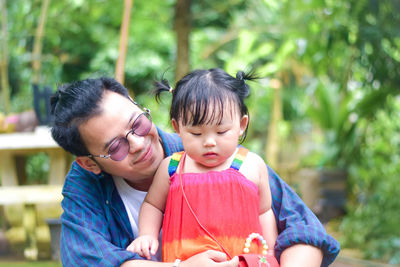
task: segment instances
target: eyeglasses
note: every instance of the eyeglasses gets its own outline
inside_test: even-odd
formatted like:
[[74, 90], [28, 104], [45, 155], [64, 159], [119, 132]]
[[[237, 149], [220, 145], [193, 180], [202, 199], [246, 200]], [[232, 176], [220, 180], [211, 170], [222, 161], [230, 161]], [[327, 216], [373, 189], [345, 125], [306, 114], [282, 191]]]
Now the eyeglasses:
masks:
[[113, 141], [110, 145], [108, 151], [108, 155], [88, 155], [88, 157], [98, 157], [106, 159], [110, 158], [115, 161], [120, 161], [124, 159], [128, 155], [130, 147], [129, 142], [127, 138], [129, 134], [134, 134], [138, 136], [146, 136], [149, 132], [152, 127], [152, 122], [150, 113], [150, 109], [144, 109], [145, 112], [141, 113], [135, 120], [132, 125], [131, 130], [127, 133], [125, 137], [121, 137]]

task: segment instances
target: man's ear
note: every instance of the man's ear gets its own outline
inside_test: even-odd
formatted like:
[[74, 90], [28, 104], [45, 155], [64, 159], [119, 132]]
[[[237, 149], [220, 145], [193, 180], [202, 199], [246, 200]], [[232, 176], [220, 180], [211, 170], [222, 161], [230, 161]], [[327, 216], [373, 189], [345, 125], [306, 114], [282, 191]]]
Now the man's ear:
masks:
[[171, 123], [176, 133], [179, 135], [179, 126], [178, 122], [174, 119], [173, 120], [172, 118]]
[[240, 123], [240, 135], [242, 135], [245, 131], [247, 127], [249, 118], [248, 115], [245, 115], [241, 118]]
[[101, 169], [97, 163], [93, 160], [90, 158], [86, 156], [77, 156], [76, 159], [77, 164], [86, 170], [92, 172], [96, 174], [100, 174], [101, 170]]

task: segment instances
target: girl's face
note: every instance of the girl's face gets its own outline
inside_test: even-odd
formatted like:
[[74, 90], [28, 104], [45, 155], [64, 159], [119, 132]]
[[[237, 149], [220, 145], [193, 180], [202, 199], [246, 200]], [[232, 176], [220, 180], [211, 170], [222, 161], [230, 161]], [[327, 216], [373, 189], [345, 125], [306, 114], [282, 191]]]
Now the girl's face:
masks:
[[[217, 167], [221, 165], [222, 169], [227, 168], [224, 164], [234, 153], [237, 147], [239, 138], [244, 132], [247, 126], [248, 120], [248, 116], [246, 115], [241, 117], [237, 109], [236, 105], [228, 105], [224, 105], [224, 116], [219, 124], [219, 117], [207, 124], [194, 126], [188, 125], [182, 125], [181, 121], [172, 120], [172, 124], [176, 132], [178, 133], [182, 140], [184, 148], [189, 158], [194, 161], [194, 166], [199, 171]], [[219, 112], [219, 110], [217, 109], [212, 112]]]

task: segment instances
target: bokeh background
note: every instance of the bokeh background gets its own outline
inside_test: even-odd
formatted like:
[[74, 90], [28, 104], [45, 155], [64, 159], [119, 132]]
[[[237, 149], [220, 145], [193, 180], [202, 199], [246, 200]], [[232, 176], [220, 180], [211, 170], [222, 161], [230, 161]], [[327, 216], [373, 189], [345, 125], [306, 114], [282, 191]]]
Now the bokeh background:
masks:
[[[400, 264], [400, 182], [400, 0], [208, 0], [196, 1], [183, 0], [121, 1], [93, 0], [1, 0], [0, 66], [1, 76], [0, 126], [1, 132], [13, 132], [4, 122], [8, 116], [33, 110], [33, 87], [48, 88], [54, 93], [58, 85], [81, 79], [105, 76], [118, 77], [138, 102], [151, 109], [154, 122], [163, 128], [172, 131], [168, 119], [169, 96], [158, 105], [151, 94], [153, 81], [165, 76], [172, 84], [192, 69], [220, 67], [234, 76], [238, 70], [254, 70], [261, 79], [256, 82], [249, 82], [252, 91], [247, 103], [250, 110], [250, 126], [245, 145], [264, 157], [265, 161], [295, 190], [319, 217], [329, 232], [340, 241], [343, 255], [360, 259], [388, 264]], [[27, 157], [27, 184], [45, 183], [48, 168], [48, 158], [44, 153]], [[5, 217], [0, 216], [0, 227], [4, 232], [10, 227]], [[120, 30], [125, 21], [128, 30]], [[46, 113], [43, 107], [38, 112]]]

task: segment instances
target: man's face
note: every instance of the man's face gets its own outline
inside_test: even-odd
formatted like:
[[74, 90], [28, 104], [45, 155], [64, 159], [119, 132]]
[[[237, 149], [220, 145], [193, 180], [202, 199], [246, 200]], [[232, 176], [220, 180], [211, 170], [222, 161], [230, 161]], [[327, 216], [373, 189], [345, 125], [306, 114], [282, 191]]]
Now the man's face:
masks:
[[[109, 145], [117, 138], [125, 137], [132, 128], [132, 125], [135, 120], [143, 111], [128, 99], [116, 93], [106, 91], [103, 95], [103, 99], [100, 105], [102, 112], [79, 126], [79, 131], [85, 143], [90, 154], [95, 155], [109, 155]], [[95, 158], [96, 163], [104, 171], [115, 176], [119, 176], [125, 179], [132, 186], [140, 190], [146, 190], [151, 183], [154, 175], [159, 165], [164, 157], [164, 154], [156, 128], [153, 124], [150, 132], [145, 136], [138, 136], [134, 134], [129, 134], [127, 138], [129, 142], [129, 153], [122, 161], [115, 161], [111, 159]]]

